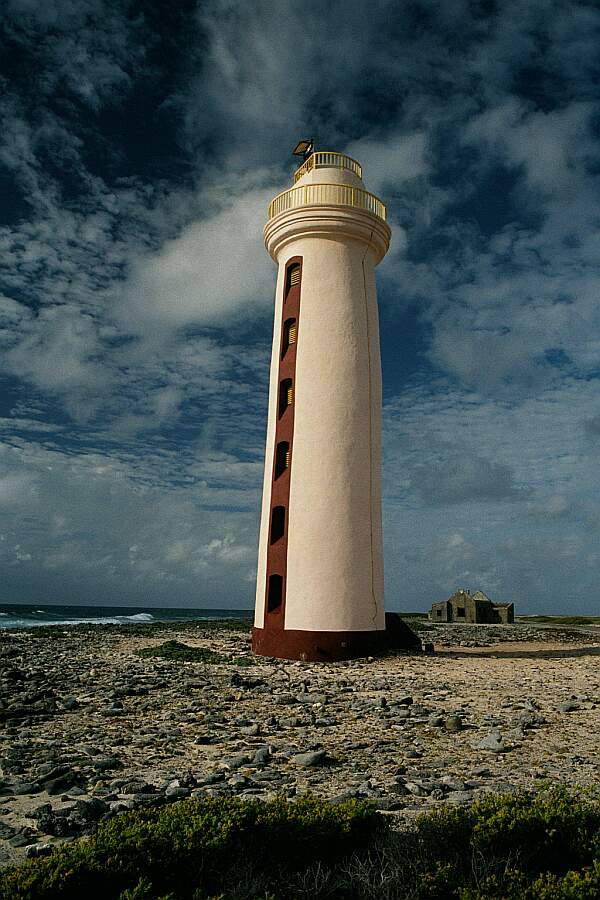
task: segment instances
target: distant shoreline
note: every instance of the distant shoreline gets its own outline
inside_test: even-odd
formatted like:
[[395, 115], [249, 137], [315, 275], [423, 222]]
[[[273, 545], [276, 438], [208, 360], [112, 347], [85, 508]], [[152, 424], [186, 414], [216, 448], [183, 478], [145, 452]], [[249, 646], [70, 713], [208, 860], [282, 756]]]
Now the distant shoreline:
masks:
[[253, 612], [247, 609], [207, 608], [134, 607], [43, 604], [0, 604], [0, 629], [37, 628], [43, 626], [100, 625], [132, 625], [175, 622], [182, 624], [189, 622], [226, 621], [251, 619]]

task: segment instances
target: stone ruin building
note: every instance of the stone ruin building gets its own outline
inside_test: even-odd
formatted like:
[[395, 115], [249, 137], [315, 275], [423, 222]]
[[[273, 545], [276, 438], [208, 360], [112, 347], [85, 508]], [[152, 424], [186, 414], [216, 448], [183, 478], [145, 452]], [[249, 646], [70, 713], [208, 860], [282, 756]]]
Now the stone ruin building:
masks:
[[429, 620], [437, 622], [450, 622], [480, 624], [514, 624], [514, 603], [494, 603], [481, 591], [471, 592], [465, 589], [458, 589], [448, 600], [432, 604], [429, 614]]

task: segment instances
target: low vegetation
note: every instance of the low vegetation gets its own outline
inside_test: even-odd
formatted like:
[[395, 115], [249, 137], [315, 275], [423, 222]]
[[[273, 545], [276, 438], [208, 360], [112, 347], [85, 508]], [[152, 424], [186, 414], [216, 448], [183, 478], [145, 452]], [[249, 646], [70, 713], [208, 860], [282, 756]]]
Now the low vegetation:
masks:
[[526, 616], [517, 616], [516, 619], [520, 624], [548, 624], [555, 625], [578, 626], [600, 625], [600, 617], [594, 616], [561, 616], [539, 615], [530, 615]]
[[178, 662], [194, 662], [220, 664], [251, 665], [253, 661], [247, 657], [231, 658], [220, 653], [204, 647], [193, 647], [176, 640], [165, 641], [162, 645], [143, 648], [136, 651], [137, 655], [144, 658], [155, 657]]
[[545, 796], [515, 795], [490, 797], [468, 809], [439, 810], [420, 817], [414, 828], [398, 831], [363, 801], [349, 801], [335, 805], [306, 795], [291, 803], [280, 798], [268, 803], [227, 798], [182, 801], [172, 806], [123, 814], [100, 824], [93, 837], [58, 848], [51, 856], [30, 861], [0, 877], [0, 900], [81, 900], [112, 900], [348, 900], [409, 900], [593, 900], [600, 895], [600, 804], [595, 798], [579, 799], [562, 790]]

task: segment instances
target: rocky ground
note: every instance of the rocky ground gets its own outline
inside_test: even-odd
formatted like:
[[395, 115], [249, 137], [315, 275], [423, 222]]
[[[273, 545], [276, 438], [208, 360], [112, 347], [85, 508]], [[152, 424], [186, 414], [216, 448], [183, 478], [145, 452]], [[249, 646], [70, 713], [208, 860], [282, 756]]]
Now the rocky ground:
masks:
[[[405, 820], [430, 807], [469, 803], [483, 794], [562, 783], [574, 787], [600, 784], [600, 629], [538, 626], [427, 626], [420, 622], [419, 637], [435, 644], [435, 655], [401, 654], [337, 664], [315, 664], [255, 659], [250, 654], [248, 632], [195, 624], [172, 626], [82, 626], [0, 633], [0, 865], [45, 852], [55, 843], [88, 832], [98, 820], [124, 810], [188, 797], [227, 794], [264, 798], [308, 791], [331, 798], [366, 797], [388, 814]], [[220, 652], [227, 660], [222, 664], [184, 663], [136, 656], [136, 650], [174, 639]]]

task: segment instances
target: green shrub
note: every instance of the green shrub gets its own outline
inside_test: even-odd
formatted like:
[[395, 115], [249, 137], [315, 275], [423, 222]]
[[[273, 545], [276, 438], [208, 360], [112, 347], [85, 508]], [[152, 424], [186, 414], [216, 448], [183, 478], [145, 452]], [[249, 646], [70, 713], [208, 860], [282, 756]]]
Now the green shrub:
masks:
[[335, 806], [306, 795], [292, 804], [281, 799], [266, 803], [228, 798], [207, 798], [200, 801], [183, 801], [169, 807], [126, 813], [100, 824], [96, 833], [89, 839], [61, 846], [49, 857], [29, 861], [0, 878], [0, 899], [5, 900], [34, 900], [59, 897], [63, 900], [101, 899], [151, 900], [171, 894], [178, 898], [204, 897], [224, 889], [233, 870], [248, 867], [258, 873], [279, 873], [278, 878], [306, 866], [307, 860], [332, 864], [358, 847], [367, 846], [384, 827], [381, 817], [363, 802], [351, 801]]
[[123, 814], [100, 825], [94, 837], [60, 847], [49, 857], [30, 861], [0, 878], [0, 900], [96, 900], [346, 900], [550, 900], [597, 900], [600, 895], [600, 806], [597, 800], [578, 798], [561, 789], [543, 796], [526, 794], [488, 797], [467, 809], [439, 810], [420, 817], [414, 827], [396, 831], [366, 803], [350, 801], [336, 805], [306, 795], [291, 803], [280, 798], [268, 804], [225, 797], [185, 801], [166, 807]]
[[160, 645], [151, 647], [142, 648], [136, 651], [136, 655], [145, 658], [151, 658], [155, 657], [173, 661], [184, 662], [198, 662], [218, 664], [231, 662], [228, 658], [221, 654], [207, 648], [197, 647], [192, 647], [176, 640], [169, 640]]
[[[577, 798], [564, 789], [559, 789], [538, 797], [527, 793], [512, 795], [493, 795], [474, 804], [470, 809], [443, 810], [428, 814], [418, 821], [415, 855], [423, 872], [420, 879], [420, 897], [430, 899], [459, 897], [463, 900], [483, 900], [489, 898], [517, 899], [538, 897], [535, 891], [544, 889], [546, 898], [586, 898], [592, 895], [597, 876], [589, 876], [584, 868], [600, 858], [600, 807], [597, 802]], [[469, 885], [474, 882], [481, 886], [476, 890]]]
[[477, 852], [488, 857], [494, 855], [502, 859], [513, 859], [518, 862], [518, 868], [527, 872], [549, 872], [560, 874], [584, 865], [599, 848], [600, 824], [600, 807], [575, 798], [565, 790], [555, 790], [550, 795], [533, 798], [528, 794], [510, 795], [505, 797], [493, 796], [474, 806], [473, 845]]
[[587, 867], [580, 871], [570, 871], [561, 876], [546, 873], [529, 882], [522, 871], [508, 871], [503, 879], [491, 878], [484, 881], [477, 890], [467, 889], [460, 892], [460, 900], [597, 900], [600, 896], [600, 861], [595, 861], [591, 867]]

